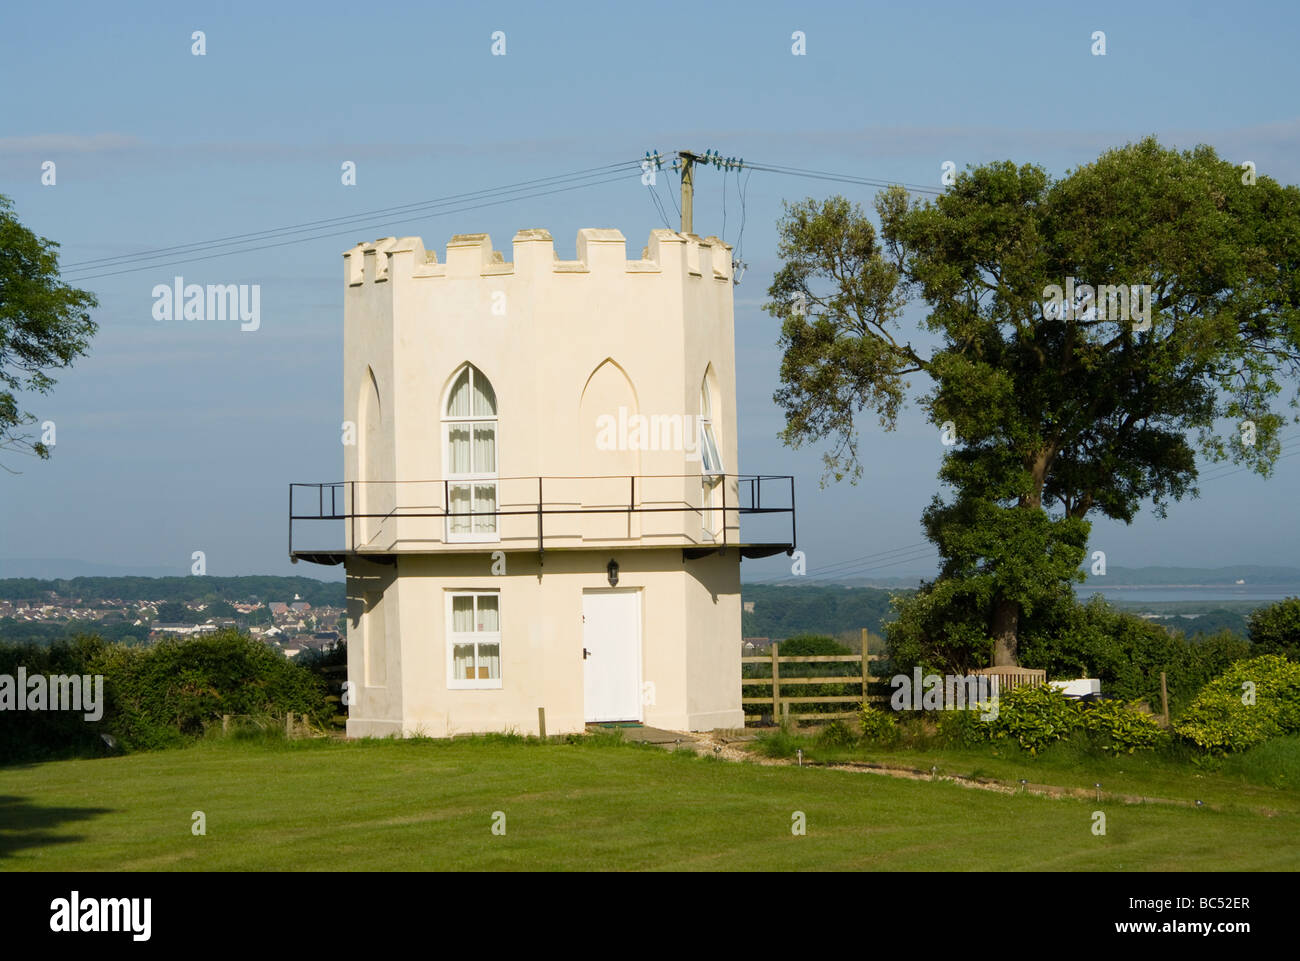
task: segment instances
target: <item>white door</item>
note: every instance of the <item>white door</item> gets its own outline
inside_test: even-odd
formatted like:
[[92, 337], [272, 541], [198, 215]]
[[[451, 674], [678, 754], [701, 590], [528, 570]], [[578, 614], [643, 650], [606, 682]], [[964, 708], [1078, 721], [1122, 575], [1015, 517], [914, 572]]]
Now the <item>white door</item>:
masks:
[[640, 691], [641, 683], [640, 591], [584, 591], [583, 598], [583, 638], [585, 717], [588, 722], [621, 721], [638, 721], [642, 720]]

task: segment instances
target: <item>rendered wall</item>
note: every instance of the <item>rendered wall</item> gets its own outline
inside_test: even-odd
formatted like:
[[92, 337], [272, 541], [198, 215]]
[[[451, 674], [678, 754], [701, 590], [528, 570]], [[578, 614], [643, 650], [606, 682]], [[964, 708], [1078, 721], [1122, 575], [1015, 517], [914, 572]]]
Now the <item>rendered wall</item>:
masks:
[[[608, 589], [606, 565], [612, 556], [620, 565], [618, 588], [641, 590], [641, 675], [654, 689], [654, 703], [642, 705], [645, 724], [680, 731], [744, 726], [740, 705], [739, 642], [740, 606], [739, 582], [734, 555], [683, 561], [680, 549], [609, 552], [566, 551], [547, 554], [539, 567], [536, 554], [507, 555], [505, 575], [492, 575], [487, 557], [480, 562], [449, 555], [400, 556], [384, 603], [389, 642], [386, 686], [361, 686], [347, 726], [350, 737], [399, 733], [441, 737], [467, 733], [516, 731], [537, 734], [539, 706], [546, 709], [548, 735], [584, 730], [583, 591]], [[466, 590], [499, 592], [501, 616], [501, 689], [460, 690], [447, 687], [447, 593]], [[354, 646], [350, 632], [349, 679], [365, 678], [364, 646]]]

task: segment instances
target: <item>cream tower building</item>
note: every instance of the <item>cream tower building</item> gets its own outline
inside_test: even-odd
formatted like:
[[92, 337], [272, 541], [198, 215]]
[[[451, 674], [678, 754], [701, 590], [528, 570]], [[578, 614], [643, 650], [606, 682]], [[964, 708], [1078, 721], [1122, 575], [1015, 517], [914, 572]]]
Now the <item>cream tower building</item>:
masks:
[[793, 481], [788, 477], [738, 475], [731, 249], [717, 239], [655, 229], [639, 259], [627, 260], [623, 234], [606, 228], [579, 231], [576, 261], [558, 260], [550, 233], [535, 229], [517, 232], [510, 261], [482, 234], [453, 236], [442, 261], [413, 236], [358, 245], [345, 253], [344, 418], [344, 481], [291, 486], [290, 551], [295, 560], [345, 564], [347, 573], [349, 736], [512, 732], [579, 732], [590, 722], [634, 721], [679, 731], [742, 727], [740, 559], [794, 550]]

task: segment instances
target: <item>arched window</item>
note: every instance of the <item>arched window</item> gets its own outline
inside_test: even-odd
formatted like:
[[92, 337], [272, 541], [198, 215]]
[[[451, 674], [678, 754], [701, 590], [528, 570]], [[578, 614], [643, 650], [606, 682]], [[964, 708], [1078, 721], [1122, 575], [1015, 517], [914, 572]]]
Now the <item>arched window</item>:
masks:
[[723, 470], [714, 432], [713, 425], [711, 400], [706, 378], [701, 387], [700, 413], [698, 418], [699, 430], [699, 440], [702, 474], [721, 474]]
[[496, 540], [498, 536], [497, 516], [497, 404], [494, 390], [486, 377], [471, 365], [465, 365], [453, 382], [443, 413], [444, 446], [446, 459], [444, 475], [448, 481], [448, 540]]
[[[714, 539], [718, 534], [716, 513], [717, 488], [723, 481], [723, 468], [713, 426], [713, 414], [707, 376], [701, 385], [700, 410], [698, 420], [698, 441], [702, 478], [702, 519], [704, 536]], [[725, 517], [720, 518], [725, 525]]]

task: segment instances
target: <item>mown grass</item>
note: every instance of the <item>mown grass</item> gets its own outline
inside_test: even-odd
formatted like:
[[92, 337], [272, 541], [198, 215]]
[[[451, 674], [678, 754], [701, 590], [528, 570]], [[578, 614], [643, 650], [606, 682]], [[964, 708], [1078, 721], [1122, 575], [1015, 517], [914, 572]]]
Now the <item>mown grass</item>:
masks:
[[[572, 744], [504, 737], [443, 741], [286, 741], [269, 738], [207, 740], [190, 748], [95, 760], [69, 760], [0, 769], [0, 870], [906, 870], [1295, 870], [1300, 867], [1300, 818], [1292, 809], [1270, 818], [1242, 808], [1224, 811], [1000, 794], [944, 782], [917, 781], [804, 767], [743, 764], [620, 744], [614, 736]], [[1107, 815], [1106, 836], [1091, 833], [1095, 809]], [[206, 836], [191, 834], [192, 813], [206, 815]], [[791, 833], [794, 812], [806, 816], [806, 836]], [[491, 833], [497, 811], [505, 812], [505, 835]]]
[[1253, 810], [1265, 809], [1300, 815], [1300, 736], [1275, 738], [1248, 751], [1215, 759], [1188, 748], [1171, 747], [1166, 749], [1113, 756], [1101, 752], [1081, 738], [1050, 745], [1034, 756], [1008, 741], [962, 747], [933, 743], [889, 746], [867, 744], [831, 745], [820, 742], [815, 734], [776, 730], [762, 734], [751, 746], [755, 753], [773, 757], [792, 757], [801, 749], [805, 760], [814, 764], [856, 761], [935, 772], [939, 774], [994, 779], [1015, 786], [1022, 778], [1036, 784], [1089, 789], [1100, 783], [1104, 792], [1194, 802], [1230, 809]]

